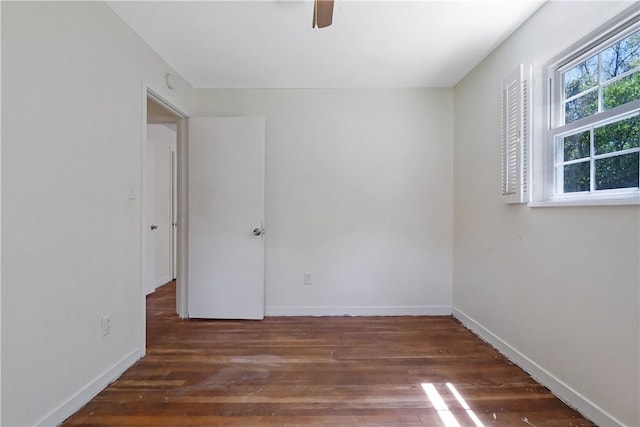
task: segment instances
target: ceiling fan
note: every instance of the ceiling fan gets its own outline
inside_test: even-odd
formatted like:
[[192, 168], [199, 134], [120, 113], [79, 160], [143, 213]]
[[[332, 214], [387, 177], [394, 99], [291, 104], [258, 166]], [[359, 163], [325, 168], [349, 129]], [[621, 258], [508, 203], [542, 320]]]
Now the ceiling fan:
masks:
[[314, 0], [314, 12], [313, 17], [312, 28], [322, 28], [330, 26], [332, 23], [333, 12], [334, 4], [334, 0]]

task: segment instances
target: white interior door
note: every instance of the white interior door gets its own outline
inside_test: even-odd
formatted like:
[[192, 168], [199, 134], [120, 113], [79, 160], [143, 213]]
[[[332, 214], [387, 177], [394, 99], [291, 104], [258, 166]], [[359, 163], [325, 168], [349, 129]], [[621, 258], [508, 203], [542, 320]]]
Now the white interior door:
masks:
[[172, 220], [172, 153], [176, 148], [177, 135], [174, 124], [147, 124], [147, 136], [143, 149], [144, 160], [143, 165], [143, 213], [145, 220], [143, 242], [145, 252], [144, 261], [144, 288], [147, 295], [157, 288], [172, 280], [172, 235], [173, 231]]
[[175, 280], [177, 276], [177, 157], [177, 150], [171, 150], [171, 279]]
[[142, 258], [143, 262], [142, 274], [143, 278], [143, 289], [147, 295], [151, 293], [155, 290], [155, 276], [156, 266], [155, 243], [155, 204], [154, 194], [155, 184], [155, 147], [149, 132], [150, 128], [147, 124], [147, 138], [143, 143], [143, 147], [142, 151], [143, 159], [142, 166], [143, 170], [142, 189], [142, 199], [143, 233], [142, 240], [144, 255]]
[[171, 148], [175, 147], [176, 132], [165, 125], [149, 125], [149, 127], [157, 127], [157, 139], [151, 141], [155, 142], [154, 155], [155, 167], [153, 199], [154, 197], [154, 222], [155, 228], [153, 233], [155, 238], [155, 268], [154, 283], [156, 289], [172, 280], [171, 270], [172, 254], [171, 240], [172, 236], [172, 215], [171, 194], [172, 190], [171, 173]]
[[259, 319], [264, 318], [264, 188], [265, 122], [263, 118], [236, 117], [232, 118], [189, 118], [188, 241], [188, 313], [191, 318]]

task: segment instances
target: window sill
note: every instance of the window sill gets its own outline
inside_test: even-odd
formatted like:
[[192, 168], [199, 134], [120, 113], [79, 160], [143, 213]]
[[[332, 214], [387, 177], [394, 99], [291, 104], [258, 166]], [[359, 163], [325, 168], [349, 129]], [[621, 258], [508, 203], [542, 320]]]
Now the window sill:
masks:
[[579, 197], [560, 197], [554, 198], [544, 201], [531, 202], [527, 205], [532, 208], [543, 207], [566, 207], [589, 206], [611, 206], [634, 205], [640, 205], [640, 193], [634, 193], [634, 194], [622, 196], [607, 196]]

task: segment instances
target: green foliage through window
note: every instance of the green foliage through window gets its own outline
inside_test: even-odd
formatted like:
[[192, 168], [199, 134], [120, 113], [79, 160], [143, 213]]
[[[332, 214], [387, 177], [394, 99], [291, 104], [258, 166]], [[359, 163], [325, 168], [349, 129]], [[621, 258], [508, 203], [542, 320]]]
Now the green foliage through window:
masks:
[[595, 55], [588, 58], [562, 73], [564, 115], [564, 124], [572, 122], [635, 100], [640, 99], [640, 30], [630, 35]]
[[596, 155], [635, 148], [639, 146], [640, 126], [640, 117], [636, 116], [595, 128], [594, 133], [594, 143]]

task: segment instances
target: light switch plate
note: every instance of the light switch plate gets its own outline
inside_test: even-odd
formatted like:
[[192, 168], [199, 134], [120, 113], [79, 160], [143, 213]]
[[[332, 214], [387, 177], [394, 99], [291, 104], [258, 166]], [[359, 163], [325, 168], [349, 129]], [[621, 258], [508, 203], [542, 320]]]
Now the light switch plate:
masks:
[[136, 200], [137, 198], [137, 189], [136, 185], [132, 185], [129, 187], [128, 198], [132, 200]]

